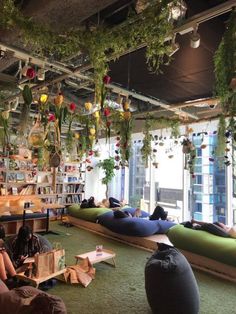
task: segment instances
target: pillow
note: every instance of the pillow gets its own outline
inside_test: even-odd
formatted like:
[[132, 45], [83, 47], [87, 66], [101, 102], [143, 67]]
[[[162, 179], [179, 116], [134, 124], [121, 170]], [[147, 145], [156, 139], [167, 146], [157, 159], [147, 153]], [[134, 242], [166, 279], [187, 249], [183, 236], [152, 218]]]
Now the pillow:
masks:
[[170, 314], [170, 313], [179, 314], [199, 314], [199, 293], [197, 284], [192, 270], [186, 258], [175, 248], [159, 242], [158, 249], [151, 257], [146, 264], [145, 269], [145, 288], [148, 301], [153, 313]]

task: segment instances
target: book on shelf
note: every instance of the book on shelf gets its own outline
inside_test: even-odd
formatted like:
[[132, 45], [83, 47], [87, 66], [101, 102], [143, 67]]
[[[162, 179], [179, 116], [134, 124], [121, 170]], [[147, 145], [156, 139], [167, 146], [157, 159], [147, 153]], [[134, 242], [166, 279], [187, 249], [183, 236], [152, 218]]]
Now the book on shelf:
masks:
[[20, 195], [30, 195], [34, 194], [34, 189], [32, 185], [28, 185], [27, 187], [22, 188], [19, 194]]
[[12, 195], [18, 195], [18, 191], [17, 187], [11, 187], [11, 191]]
[[1, 195], [3, 196], [8, 195], [7, 189], [5, 188], [1, 188], [0, 192], [1, 190]]

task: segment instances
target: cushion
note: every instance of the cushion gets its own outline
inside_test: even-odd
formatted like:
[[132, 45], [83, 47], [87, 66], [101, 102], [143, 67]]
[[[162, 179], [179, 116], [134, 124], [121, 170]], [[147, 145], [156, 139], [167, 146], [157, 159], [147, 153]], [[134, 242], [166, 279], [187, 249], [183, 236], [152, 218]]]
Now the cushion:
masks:
[[[127, 211], [129, 213], [133, 216], [135, 212], [136, 208], [128, 207], [123, 207], [122, 209], [123, 211]], [[144, 218], [149, 217], [149, 213], [145, 212], [146, 211], [141, 210], [141, 216], [138, 218]]]
[[39, 314], [43, 313], [46, 314], [50, 314], [54, 313], [61, 314], [66, 314], [66, 310], [65, 305], [61, 298], [49, 294], [33, 287], [25, 286], [26, 287], [17, 288], [7, 292], [0, 294], [0, 308], [4, 308], [4, 314], [10, 314], [15, 313], [28, 314], [32, 313]]
[[[0, 216], [0, 222], [11, 221], [19, 220], [23, 220], [23, 214], [15, 214], [10, 216], [8, 215], [4, 215]], [[46, 220], [47, 215], [43, 213], [27, 213], [29, 214], [25, 214], [25, 219], [30, 219], [41, 218], [45, 218]]]
[[146, 264], [145, 269], [145, 288], [148, 301], [153, 313], [164, 314], [168, 314], [172, 313], [179, 314], [195, 314], [199, 313], [199, 292], [195, 277], [189, 264], [185, 257], [175, 248], [162, 243], [158, 245], [158, 249], [151, 257]]
[[132, 236], [138, 236], [142, 237], [152, 235], [158, 233], [164, 233], [175, 224], [173, 222], [161, 221], [157, 220], [155, 221], [151, 221], [147, 219], [137, 218], [133, 217], [119, 218], [115, 218], [112, 212], [107, 212], [102, 215], [98, 216], [98, 222], [105, 227], [114, 232], [125, 235]]
[[205, 231], [186, 228], [182, 225], [176, 225], [169, 229], [167, 233], [169, 239], [173, 245], [180, 249], [181, 249], [210, 258], [215, 260], [232, 266], [236, 266], [236, 239], [230, 238], [226, 238], [214, 235]]
[[81, 209], [77, 206], [73, 205], [68, 208], [68, 214], [73, 217], [81, 219], [92, 222], [96, 222], [98, 216], [107, 212], [111, 212], [113, 215], [113, 211], [111, 209], [105, 208], [83, 208]]

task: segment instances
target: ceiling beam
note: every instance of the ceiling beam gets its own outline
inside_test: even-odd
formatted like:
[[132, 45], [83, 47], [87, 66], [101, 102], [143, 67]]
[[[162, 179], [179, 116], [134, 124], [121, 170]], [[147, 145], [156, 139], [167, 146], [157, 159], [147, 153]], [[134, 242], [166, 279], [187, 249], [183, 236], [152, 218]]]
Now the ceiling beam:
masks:
[[180, 109], [176, 108], [172, 108], [171, 105], [163, 103], [163, 102], [157, 99], [145, 96], [141, 94], [131, 91], [128, 90], [121, 87], [117, 86], [113, 84], [108, 84], [107, 87], [111, 89], [114, 92], [121, 95], [127, 96], [131, 96], [136, 99], [138, 99], [147, 103], [149, 103], [155, 106], [159, 106], [162, 108], [163, 108], [168, 111], [172, 111], [174, 113], [179, 116], [185, 116], [190, 117], [196, 120], [198, 120], [198, 118], [196, 115], [183, 111]]

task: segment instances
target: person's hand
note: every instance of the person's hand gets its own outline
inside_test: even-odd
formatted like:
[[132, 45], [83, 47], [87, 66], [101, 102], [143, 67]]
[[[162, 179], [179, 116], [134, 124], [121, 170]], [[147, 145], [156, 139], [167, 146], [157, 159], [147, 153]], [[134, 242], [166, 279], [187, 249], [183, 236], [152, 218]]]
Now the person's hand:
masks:
[[22, 257], [21, 255], [20, 260], [23, 261], [29, 256], [27, 255], [23, 256]]

